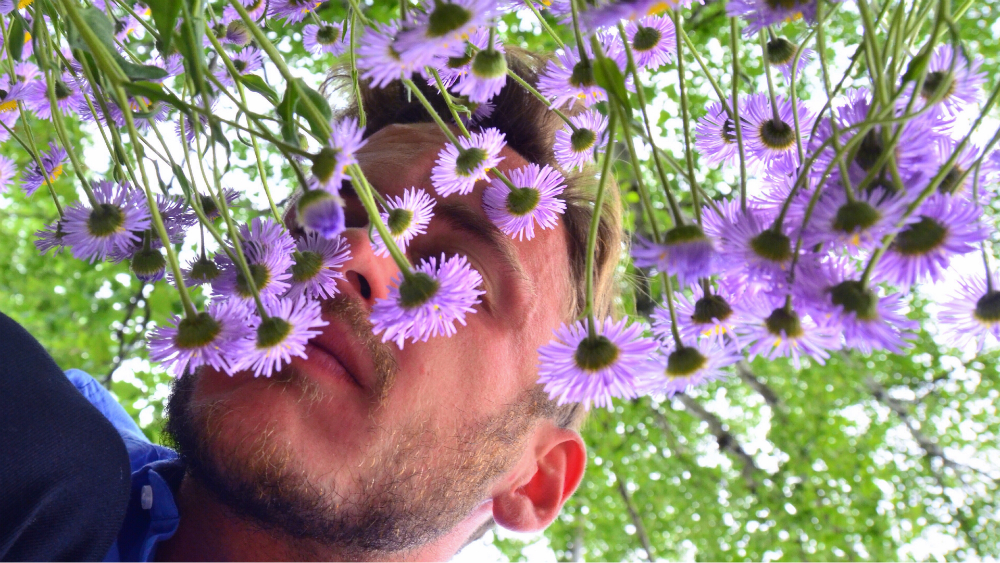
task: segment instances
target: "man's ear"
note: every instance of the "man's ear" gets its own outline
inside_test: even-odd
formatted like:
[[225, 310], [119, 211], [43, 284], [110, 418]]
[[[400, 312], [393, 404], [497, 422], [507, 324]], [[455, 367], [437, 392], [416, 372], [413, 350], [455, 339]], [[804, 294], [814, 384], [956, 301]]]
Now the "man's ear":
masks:
[[493, 496], [493, 515], [496, 522], [504, 528], [518, 532], [534, 532], [543, 530], [555, 519], [564, 504], [573, 493], [581, 481], [586, 463], [586, 450], [583, 440], [576, 431], [560, 428], [546, 422], [537, 432], [530, 442], [524, 456], [515, 468], [503, 488]]

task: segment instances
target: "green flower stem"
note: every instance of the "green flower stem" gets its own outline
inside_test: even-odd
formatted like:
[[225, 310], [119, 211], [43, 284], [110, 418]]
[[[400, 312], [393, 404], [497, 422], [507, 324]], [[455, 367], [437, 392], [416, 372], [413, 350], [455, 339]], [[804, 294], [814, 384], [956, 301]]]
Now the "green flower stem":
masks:
[[776, 101], [775, 89], [773, 83], [771, 68], [767, 53], [766, 43], [767, 43], [766, 33], [762, 30], [758, 35], [762, 51], [762, 57], [768, 91], [769, 100], [771, 105], [773, 122], [776, 124], [781, 121]]
[[[710, 84], [718, 97], [723, 108], [732, 119], [732, 115], [724, 94], [720, 86], [713, 76], [712, 70], [710, 70], [693, 43], [682, 27], [678, 26], [675, 20], [675, 29], [677, 37], [681, 38], [687, 46], [688, 50], [691, 52], [702, 71], [704, 76], [709, 80]], [[623, 40], [628, 47], [628, 42], [623, 34]], [[678, 58], [680, 58], [680, 51], [678, 51]], [[734, 50], [734, 58], [736, 52]]]
[[[918, 209], [923, 202], [935, 192], [940, 184], [951, 170], [974, 133], [983, 121], [987, 117], [1000, 96], [1000, 83], [993, 90], [988, 100], [967, 133], [955, 147], [952, 154], [939, 170], [920, 194], [910, 203], [895, 230], [884, 237], [880, 246], [872, 255], [862, 275], [862, 283], [866, 284], [874, 267], [884, 254], [910, 215]], [[956, 184], [961, 185], [972, 171], [979, 166], [983, 158], [985, 158], [1000, 139], [1000, 129], [998, 129], [988, 143], [984, 146], [975, 166], [965, 170], [957, 180]]]
[[[683, 47], [679, 32], [676, 36], [677, 68], [679, 81], [678, 86], [682, 116], [683, 131], [685, 147], [685, 156], [691, 190], [693, 211], [698, 225], [702, 223], [699, 191], [696, 187], [697, 183], [694, 170], [694, 152], [691, 146], [690, 115], [686, 83]], [[682, 16], [676, 11], [670, 11], [676, 29], [680, 30], [683, 24]], [[642, 109], [645, 113], [645, 103]]]
[[365, 26], [370, 26], [371, 24], [370, 20], [365, 16], [361, 9], [359, 5], [358, 0], [348, 0], [351, 7]]
[[585, 262], [585, 281], [586, 285], [585, 302], [585, 312], [588, 322], [588, 333], [591, 338], [596, 336], [593, 314], [593, 289], [594, 263], [597, 239], [601, 216], [603, 211], [603, 204], [605, 193], [611, 173], [611, 167], [613, 148], [617, 124], [617, 112], [613, 111], [609, 114], [608, 140], [602, 163], [602, 170], [599, 180], [595, 197], [592, 217], [588, 233], [586, 257]]
[[[831, 139], [835, 152], [842, 156], [836, 159], [847, 200], [852, 203], [855, 199], [854, 192], [848, 172], [848, 168], [845, 162], [840, 149], [839, 127], [831, 104], [825, 106], [829, 108], [830, 116], [829, 122], [831, 130]], [[833, 97], [827, 59], [825, 55], [826, 51], [826, 45], [824, 27], [824, 21], [822, 15], [823, 6], [817, 4], [817, 23], [814, 30], [817, 38], [817, 43], [824, 87], [828, 100], [832, 101]], [[799, 127], [796, 122], [797, 139]], [[794, 93], [795, 87], [789, 89]], [[800, 152], [800, 163], [803, 160]], [[796, 54], [796, 63], [799, 58]]]
[[[357, 67], [356, 48], [358, 38], [356, 35], [356, 23], [358, 12], [352, 9], [350, 23], [350, 33], [349, 58], [351, 69], [351, 78], [358, 112], [359, 126], [363, 128], [366, 127], [366, 114], [363, 106], [359, 75]], [[400, 0], [401, 11], [405, 11], [405, 4], [406, 0]]]
[[137, 14], [127, 2], [122, 0], [115, 0], [115, 3], [128, 14], [132, 16], [137, 22], [145, 28], [146, 32], [150, 34], [151, 37], [158, 40], [160, 37], [155, 27], [150, 24]]
[[[280, 73], [285, 79], [289, 87], [293, 87], [296, 78], [285, 63], [282, 56], [250, 16], [240, 0], [229, 0], [231, 6], [233, 6], [257, 41], [260, 46], [267, 54]], [[309, 97], [302, 95], [299, 100], [316, 123], [321, 125], [323, 136], [328, 138], [331, 132], [329, 124]], [[351, 6], [357, 9], [357, 0], [351, 0]]]
[[540, 12], [534, 5], [533, 0], [524, 0], [524, 3], [536, 17], [543, 28], [559, 47], [565, 50], [565, 44], [555, 31], [551, 27]]
[[[126, 157], [127, 152], [122, 141], [120, 132], [117, 127], [108, 126], [113, 150], [108, 151], [121, 178], [128, 177], [134, 185], [138, 185], [138, 180]], [[96, 71], [77, 49], [74, 54], [84, 61], [81, 66], [96, 100], [104, 115], [110, 115], [108, 103], [104, 92], [99, 85], [96, 76]], [[95, 113], [95, 121], [100, 124], [100, 120]]]
[[374, 191], [359, 165], [355, 164], [350, 166], [351, 173], [355, 188], [361, 202], [369, 216], [371, 223], [378, 231], [389, 253], [392, 257], [405, 280], [413, 275], [411, 271], [409, 261], [398, 247], [388, 229], [382, 220], [372, 195]]
[[665, 299], [667, 303], [671, 321], [671, 333], [678, 349], [683, 346], [683, 342], [679, 333], [676, 310], [674, 301], [675, 297], [670, 278], [667, 274], [661, 272], [660, 276], [664, 287]]
[[507, 75], [524, 88], [531, 94], [541, 101], [555, 114], [575, 132], [579, 129], [570, 119], [566, 114], [557, 108], [553, 107], [552, 102], [548, 99], [529, 83], [515, 73], [512, 69], [508, 68]]
[[[450, 94], [440, 78], [439, 74], [436, 69], [428, 66], [424, 69], [429, 71], [434, 78], [437, 87], [448, 108], [454, 122], [464, 137], [469, 138], [471, 135], [461, 118]], [[428, 112], [434, 112], [433, 108], [429, 105], [424, 105]], [[423, 102], [425, 98], [420, 99]]]
[[651, 198], [642, 177], [642, 168], [635, 149], [633, 137], [629, 123], [625, 120], [620, 118], [622, 111], [617, 104], [609, 103], [609, 110], [615, 113], [617, 117], [621, 122], [623, 135], [626, 142], [643, 210], [645, 211], [655, 242], [659, 244], [662, 240], [659, 228], [654, 213], [654, 209]]
[[[651, 122], [647, 110], [644, 87], [636, 65], [634, 61], [634, 54], [628, 42], [624, 26], [619, 22], [618, 29], [624, 44], [629, 70], [632, 74], [636, 89], [636, 93], [646, 129], [647, 141], [653, 149], [657, 149], [653, 136]], [[684, 224], [683, 216], [678, 203], [671, 189], [662, 164], [658, 150], [653, 150], [653, 160], [668, 201], [675, 224], [679, 226]], [[630, 123], [623, 119], [623, 126], [627, 127], [625, 134], [629, 144], [629, 151], [634, 154], [630, 132], [632, 128]], [[696, 185], [692, 177], [688, 178], [693, 190]], [[639, 169], [636, 167], [636, 174], [639, 175]]]
[[747, 207], [747, 172], [745, 150], [739, 111], [739, 82], [742, 74], [739, 59], [739, 32], [736, 17], [730, 17], [730, 23], [732, 62], [732, 97], [731, 101], [732, 109], [732, 116], [739, 154], [740, 180], [739, 190], [741, 210], [745, 212]]
[[569, 0], [571, 8], [572, 21], [572, 25], [577, 44], [577, 48], [579, 53], [580, 61], [589, 61], [585, 48], [585, 43], [583, 35], [580, 28], [579, 19], [579, 9], [577, 4], [578, 0]]
[[113, 84], [127, 83], [129, 80], [100, 40], [82, 17], [74, 0], [58, 0], [59, 5], [63, 8], [66, 14], [87, 45], [95, 61], [104, 71]]
[[407, 87], [410, 92], [417, 98], [428, 112], [432, 118], [452, 144], [458, 147], [459, 145], [457, 137], [455, 135], [433, 108], [432, 104], [427, 99], [424, 95], [408, 77], [401, 80]]

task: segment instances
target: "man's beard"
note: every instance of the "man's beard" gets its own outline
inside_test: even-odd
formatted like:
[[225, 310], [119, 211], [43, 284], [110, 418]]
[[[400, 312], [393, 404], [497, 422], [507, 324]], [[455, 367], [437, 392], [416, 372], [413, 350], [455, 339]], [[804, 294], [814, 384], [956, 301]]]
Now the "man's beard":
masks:
[[[499, 415], [468, 423], [453, 436], [443, 436], [426, 420], [416, 419], [398, 429], [376, 428], [363, 464], [351, 475], [350, 482], [324, 483], [304, 468], [294, 448], [275, 434], [281, 421], [263, 420], [254, 428], [239, 428], [240, 436], [220, 436], [232, 408], [223, 401], [208, 403], [193, 401], [198, 374], [190, 374], [175, 381], [167, 406], [167, 429], [187, 467], [187, 473], [215, 495], [233, 513], [277, 535], [335, 549], [343, 556], [360, 557], [377, 553], [393, 553], [423, 545], [449, 531], [489, 496], [489, 485], [519, 459], [523, 441], [545, 400], [533, 388]], [[375, 361], [378, 382], [373, 393], [373, 409], [383, 406], [397, 368], [390, 350], [374, 336], [364, 308], [349, 299], [339, 298], [324, 303], [324, 310], [349, 323], [353, 334]], [[297, 394], [300, 406], [305, 410], [322, 401], [323, 392], [315, 382], [288, 367], [267, 382]]]

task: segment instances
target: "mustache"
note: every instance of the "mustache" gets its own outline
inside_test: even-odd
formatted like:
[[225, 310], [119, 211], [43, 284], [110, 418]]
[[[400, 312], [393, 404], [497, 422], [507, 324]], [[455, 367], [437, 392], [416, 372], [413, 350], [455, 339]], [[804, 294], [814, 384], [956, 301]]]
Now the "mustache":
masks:
[[341, 293], [321, 303], [321, 312], [325, 318], [335, 318], [348, 326], [348, 330], [353, 339], [358, 342], [363, 350], [373, 361], [375, 375], [373, 387], [371, 390], [373, 399], [379, 406], [383, 405], [399, 371], [398, 363], [389, 344], [385, 343], [373, 332], [374, 326], [370, 321], [368, 309], [361, 303]]

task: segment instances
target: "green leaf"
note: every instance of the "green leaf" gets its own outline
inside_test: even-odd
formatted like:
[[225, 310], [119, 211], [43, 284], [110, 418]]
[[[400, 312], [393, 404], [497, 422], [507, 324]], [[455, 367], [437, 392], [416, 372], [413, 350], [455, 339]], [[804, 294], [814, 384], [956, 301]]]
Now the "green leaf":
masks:
[[37, 64], [43, 73], [49, 68], [49, 55], [46, 49], [42, 46], [41, 41], [42, 31], [40, 28], [45, 25], [45, 17], [36, 17], [32, 23], [32, 30], [31, 34], [33, 46], [33, 54]]
[[181, 7], [180, 0], [149, 0], [148, 3], [153, 21], [160, 37], [160, 43], [158, 48], [161, 53], [169, 53], [177, 18], [180, 12]]
[[140, 65], [134, 64], [123, 59], [118, 62], [129, 79], [142, 81], [155, 80], [160, 80], [165, 78], [169, 75], [164, 69], [153, 65]]
[[281, 124], [281, 135], [283, 139], [290, 144], [299, 145], [299, 139], [296, 125], [294, 117], [294, 111], [298, 101], [298, 94], [295, 81], [287, 84], [282, 102], [276, 107], [279, 120]]
[[210, 93], [200, 91], [205, 81], [203, 72], [206, 67], [205, 54], [201, 41], [204, 36], [204, 21], [200, 18], [190, 18], [184, 17], [181, 24], [181, 40], [176, 43], [177, 48], [181, 52], [185, 69], [191, 80], [198, 95], [206, 96]]
[[[105, 13], [93, 6], [80, 11], [81, 15], [87, 26], [95, 35], [98, 40], [107, 52], [116, 62], [126, 76], [133, 80], [155, 80], [164, 78], [168, 75], [164, 69], [151, 65], [138, 65], [124, 59], [118, 52], [114, 43], [114, 26]], [[70, 26], [69, 41], [71, 47], [79, 49], [89, 53], [93, 53], [89, 46], [80, 33], [74, 26]]]
[[[322, 136], [332, 116], [332, 112], [326, 99], [320, 94], [309, 86], [300, 78], [295, 80], [296, 89], [306, 96], [299, 100], [294, 110], [308, 122], [313, 133], [318, 136]], [[306, 105], [302, 102], [307, 98], [319, 112], [325, 121], [319, 122], [315, 115], [307, 109]]]
[[223, 131], [219, 122], [210, 118], [209, 123], [212, 141], [222, 145], [226, 151], [226, 165], [225, 172], [229, 171], [231, 156], [231, 146]]
[[614, 61], [606, 57], [601, 56], [592, 61], [595, 81], [601, 87], [608, 93], [609, 97], [616, 101], [626, 110], [626, 114], [630, 115], [632, 110], [624, 81], [624, 77], [617, 65]]
[[180, 186], [185, 195], [190, 198], [194, 195], [189, 182], [184, 173], [184, 171], [179, 164], [174, 164], [172, 167], [172, 171]]
[[10, 13], [15, 14], [12, 20], [8, 33], [10, 45], [9, 46], [11, 55], [14, 60], [20, 61], [25, 43], [25, 28], [23, 19], [16, 10]]
[[142, 96], [154, 101], [158, 101], [165, 102], [183, 111], [183, 109], [187, 104], [173, 94], [164, 90], [162, 84], [145, 81], [138, 81], [124, 85], [124, 89], [130, 94], [134, 96]]
[[246, 87], [252, 91], [262, 95], [266, 98], [273, 104], [277, 105], [279, 102], [278, 94], [258, 75], [248, 74], [240, 77], [239, 79]]

